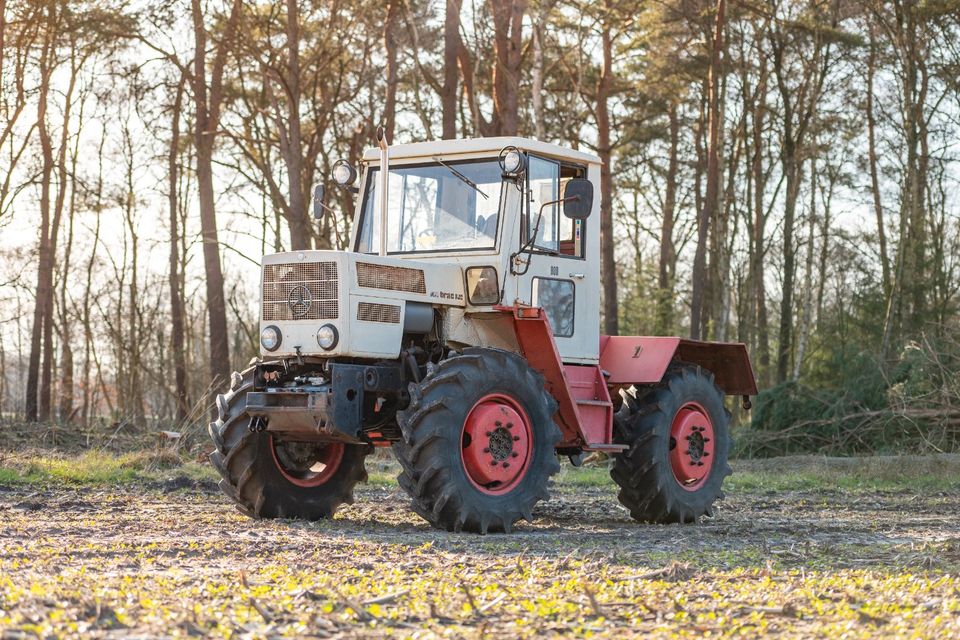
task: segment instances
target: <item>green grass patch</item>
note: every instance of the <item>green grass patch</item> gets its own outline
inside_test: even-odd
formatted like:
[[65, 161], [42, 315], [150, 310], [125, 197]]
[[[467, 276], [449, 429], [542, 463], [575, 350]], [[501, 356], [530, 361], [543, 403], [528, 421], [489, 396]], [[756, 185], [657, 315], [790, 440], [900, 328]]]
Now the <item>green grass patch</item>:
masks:
[[614, 483], [610, 476], [609, 470], [606, 466], [596, 467], [581, 467], [577, 468], [567, 464], [563, 464], [560, 472], [554, 478], [555, 482], [561, 486], [566, 486], [572, 488], [585, 488], [610, 487], [614, 486]]
[[807, 472], [795, 472], [780, 474], [749, 472], [736, 472], [724, 482], [724, 487], [730, 491], [754, 492], [771, 491], [813, 491], [834, 490], [857, 491], [889, 491], [908, 490], [931, 491], [960, 489], [960, 479], [933, 475], [905, 476], [898, 478], [887, 478], [873, 477], [867, 474], [833, 474], [823, 475]]
[[78, 455], [68, 457], [53, 455], [27, 455], [10, 458], [0, 463], [0, 483], [9, 484], [114, 485], [145, 481], [158, 481], [174, 475], [196, 480], [214, 479], [215, 473], [210, 466], [197, 463], [181, 463], [179, 459], [169, 454], [156, 455], [150, 452], [129, 453], [117, 455], [101, 451], [88, 451]]
[[960, 491], [960, 457], [951, 453], [925, 456], [881, 456], [854, 458], [836, 458], [809, 456], [801, 456], [762, 460], [737, 460], [732, 463], [735, 472], [725, 482], [725, 489], [746, 492], [804, 490], [814, 491], [833, 490], [860, 491]]
[[[734, 473], [724, 482], [727, 493], [751, 493], [785, 491], [960, 491], [960, 455], [945, 454], [933, 456], [899, 456], [852, 458], [831, 458], [803, 456], [761, 460], [733, 460]], [[174, 454], [145, 451], [121, 454], [95, 450], [73, 455], [44, 452], [0, 452], [0, 484], [118, 485], [130, 483], [160, 481], [176, 476], [198, 481], [219, 480], [211, 464], [183, 460]], [[607, 466], [574, 467], [565, 463], [554, 479], [560, 490], [596, 489], [616, 490]], [[380, 488], [395, 487], [399, 466], [386, 455], [368, 459], [369, 486]]]
[[397, 486], [397, 472], [379, 470], [381, 471], [368, 471], [368, 479], [366, 483], [371, 486], [381, 488], [393, 486]]

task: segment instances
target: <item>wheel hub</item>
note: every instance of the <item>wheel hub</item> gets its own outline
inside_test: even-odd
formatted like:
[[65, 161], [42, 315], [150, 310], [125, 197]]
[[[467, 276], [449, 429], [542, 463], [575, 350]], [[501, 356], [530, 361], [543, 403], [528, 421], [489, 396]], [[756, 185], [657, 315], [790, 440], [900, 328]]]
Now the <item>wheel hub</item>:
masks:
[[476, 403], [465, 419], [462, 436], [462, 456], [464, 468], [471, 483], [485, 493], [504, 493], [515, 487], [526, 473], [531, 453], [532, 430], [525, 412], [513, 399], [501, 394], [489, 394]]
[[498, 427], [490, 434], [488, 446], [492, 460], [496, 462], [500, 462], [511, 458], [513, 453], [513, 436], [505, 427]]
[[280, 473], [290, 482], [300, 487], [315, 487], [324, 484], [336, 473], [344, 454], [344, 445], [340, 443], [331, 443], [323, 444], [295, 442], [277, 442], [271, 435], [270, 446], [273, 459]]
[[712, 423], [706, 411], [697, 404], [688, 404], [681, 408], [675, 416], [671, 426], [670, 449], [670, 462], [675, 479], [684, 489], [693, 491], [700, 487], [709, 476], [712, 469], [714, 448], [714, 432]]

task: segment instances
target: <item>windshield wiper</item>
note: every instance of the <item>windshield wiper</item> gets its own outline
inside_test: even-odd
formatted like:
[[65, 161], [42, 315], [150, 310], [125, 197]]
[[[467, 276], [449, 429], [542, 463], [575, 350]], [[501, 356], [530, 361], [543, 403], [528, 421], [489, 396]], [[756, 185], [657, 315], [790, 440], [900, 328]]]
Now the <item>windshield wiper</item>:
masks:
[[433, 160], [449, 170], [453, 175], [475, 190], [486, 199], [490, 197], [480, 189], [476, 183], [475, 183], [456, 169], [444, 162], [438, 157], [434, 156]]

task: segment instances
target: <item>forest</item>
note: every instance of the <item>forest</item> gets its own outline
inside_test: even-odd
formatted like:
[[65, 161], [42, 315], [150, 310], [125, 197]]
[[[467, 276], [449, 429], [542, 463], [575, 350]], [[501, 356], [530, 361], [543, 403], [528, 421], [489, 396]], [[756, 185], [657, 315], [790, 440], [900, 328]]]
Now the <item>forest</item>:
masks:
[[[441, 2], [308, 0], [177, 0], [161, 3], [108, 0], [0, 0], [0, 421], [46, 423], [67, 431], [172, 429], [204, 433], [212, 395], [258, 352], [259, 258], [266, 252], [347, 246], [355, 202], [351, 193], [335, 189], [329, 171], [341, 157], [355, 164], [381, 124], [392, 143], [518, 134], [595, 153], [601, 160], [603, 331], [608, 334], [673, 335], [747, 343], [762, 392], [750, 414], [739, 413], [738, 451], [751, 456], [806, 451], [833, 453], [956, 451], [960, 446], [960, 147], [960, 3], [952, 0], [452, 0]], [[326, 184], [331, 215], [316, 222], [309, 209], [314, 184]]]

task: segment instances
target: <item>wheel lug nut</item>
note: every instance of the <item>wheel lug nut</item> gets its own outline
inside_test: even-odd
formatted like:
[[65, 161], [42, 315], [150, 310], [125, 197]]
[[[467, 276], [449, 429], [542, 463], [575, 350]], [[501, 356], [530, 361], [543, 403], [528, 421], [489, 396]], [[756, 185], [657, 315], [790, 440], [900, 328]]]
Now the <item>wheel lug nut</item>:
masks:
[[513, 440], [515, 441], [519, 441], [520, 440], [520, 436], [515, 436], [517, 435], [513, 436]]
[[489, 437], [493, 435], [493, 432], [491, 431], [487, 431], [486, 434], [487, 437]]
[[495, 421], [495, 426], [499, 427], [502, 426], [502, 422], [500, 420], [496, 420], [498, 421]]
[[702, 456], [707, 457], [705, 456], [709, 456], [709, 452], [704, 451], [703, 453], [702, 451]]
[[483, 450], [484, 453], [490, 453], [490, 451], [489, 447], [485, 448]]
[[495, 461], [491, 461], [491, 466], [495, 466], [497, 465], [497, 461], [493, 460]]
[[512, 452], [511, 455], [511, 457], [515, 458], [518, 457], [519, 454], [516, 452]]
[[503, 462], [502, 464], [503, 468], [507, 468], [509, 467], [509, 463], [507, 462]]
[[512, 429], [514, 425], [513, 424], [512, 422], [508, 422], [506, 425], [507, 430], [508, 429]]

